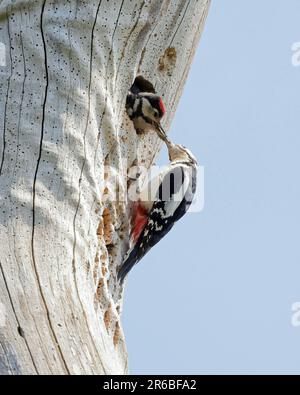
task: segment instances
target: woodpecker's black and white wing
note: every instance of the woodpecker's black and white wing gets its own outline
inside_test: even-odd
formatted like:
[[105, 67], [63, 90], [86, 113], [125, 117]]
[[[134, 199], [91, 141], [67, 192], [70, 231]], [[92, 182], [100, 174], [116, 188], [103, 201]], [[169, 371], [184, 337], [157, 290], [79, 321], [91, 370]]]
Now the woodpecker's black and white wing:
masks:
[[196, 190], [196, 167], [180, 163], [175, 165], [171, 165], [169, 170], [165, 173], [157, 191], [155, 199], [149, 213], [147, 222], [136, 243], [127, 254], [118, 274], [118, 278], [122, 281], [134, 265], [156, 244], [167, 234], [178, 220], [184, 216], [191, 204]]

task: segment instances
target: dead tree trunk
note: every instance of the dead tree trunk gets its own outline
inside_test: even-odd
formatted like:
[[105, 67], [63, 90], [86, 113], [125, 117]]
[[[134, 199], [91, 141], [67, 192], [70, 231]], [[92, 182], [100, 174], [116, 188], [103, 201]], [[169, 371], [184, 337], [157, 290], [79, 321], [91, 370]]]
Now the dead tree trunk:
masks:
[[0, 323], [0, 374], [118, 374], [127, 373], [127, 355], [120, 319], [123, 292], [116, 283], [116, 271], [128, 246], [129, 219], [128, 206], [125, 201], [128, 169], [132, 164], [141, 163], [149, 168], [160, 146], [156, 135], [137, 136], [124, 111], [126, 94], [135, 76], [141, 74], [152, 82], [165, 101], [168, 115], [164, 123], [167, 128], [173, 116], [202, 30], [210, 0], [124, 0], [120, 1], [56, 0], [1, 0], [0, 5]]

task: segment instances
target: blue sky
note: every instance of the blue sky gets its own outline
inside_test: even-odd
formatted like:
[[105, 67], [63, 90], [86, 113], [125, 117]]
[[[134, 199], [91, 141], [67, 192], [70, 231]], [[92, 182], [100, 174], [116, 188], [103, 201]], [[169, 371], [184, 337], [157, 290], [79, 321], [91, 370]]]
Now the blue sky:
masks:
[[[203, 35], [170, 132], [172, 139], [189, 147], [205, 168], [205, 206], [202, 212], [189, 214], [131, 271], [126, 289], [123, 319], [129, 356], [130, 371], [134, 374], [218, 374], [243, 373], [298, 374], [300, 369], [300, 327], [291, 326], [292, 304], [300, 301], [300, 228], [300, 132], [299, 128], [300, 110], [299, 98], [300, 68], [292, 65], [292, 44], [300, 41], [300, 0], [256, 0], [213, 0]], [[164, 163], [167, 159], [165, 150], [160, 159]]]

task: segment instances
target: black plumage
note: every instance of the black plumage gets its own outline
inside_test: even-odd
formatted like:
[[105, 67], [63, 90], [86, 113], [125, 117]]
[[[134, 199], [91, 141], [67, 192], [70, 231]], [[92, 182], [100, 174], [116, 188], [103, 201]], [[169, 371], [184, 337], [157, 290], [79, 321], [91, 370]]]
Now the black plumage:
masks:
[[[170, 231], [176, 222], [184, 216], [193, 200], [196, 189], [196, 167], [183, 164], [175, 164], [164, 177], [158, 189], [154, 203], [149, 213], [147, 223], [140, 235], [134, 247], [128, 253], [118, 273], [118, 279], [122, 282], [134, 265], [154, 246]], [[186, 179], [188, 183], [184, 192], [184, 196], [176, 196], [179, 192]], [[181, 198], [177, 203], [175, 199]], [[172, 210], [176, 207], [175, 211]]]

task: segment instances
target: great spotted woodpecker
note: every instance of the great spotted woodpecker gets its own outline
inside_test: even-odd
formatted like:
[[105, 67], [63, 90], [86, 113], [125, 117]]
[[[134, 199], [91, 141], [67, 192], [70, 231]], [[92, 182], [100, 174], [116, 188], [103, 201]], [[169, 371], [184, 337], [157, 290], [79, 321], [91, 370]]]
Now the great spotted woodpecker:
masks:
[[166, 111], [161, 97], [157, 95], [153, 86], [149, 81], [145, 80], [142, 76], [138, 76], [135, 80], [127, 96], [126, 103], [126, 110], [129, 117], [133, 122], [135, 129], [138, 134], [145, 133], [155, 130], [156, 132], [161, 127], [160, 122]]
[[124, 279], [133, 266], [141, 260], [144, 255], [168, 233], [177, 221], [185, 215], [192, 202], [196, 189], [197, 167], [197, 161], [188, 149], [178, 144], [173, 144], [166, 136], [162, 130], [161, 135], [168, 147], [170, 163], [167, 167], [159, 176], [158, 187], [154, 196], [154, 200], [147, 198], [148, 187], [141, 193], [140, 198], [133, 206], [133, 225], [131, 233], [131, 246], [119, 270], [118, 275], [119, 281], [122, 283]]

